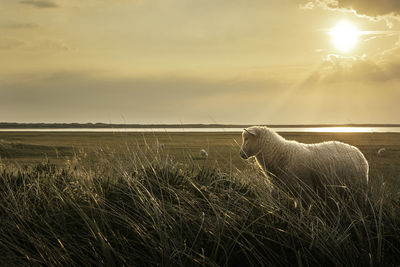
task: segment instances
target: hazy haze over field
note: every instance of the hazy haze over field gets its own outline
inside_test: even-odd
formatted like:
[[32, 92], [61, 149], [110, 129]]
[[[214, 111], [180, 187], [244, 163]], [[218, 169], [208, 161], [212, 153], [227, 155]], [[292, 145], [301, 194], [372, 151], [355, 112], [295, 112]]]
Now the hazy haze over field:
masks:
[[[0, 121], [36, 122], [187, 123], [269, 123], [273, 124], [328, 123], [400, 123], [400, 0], [376, 1], [360, 0], [257, 0], [253, 1], [225, 0], [114, 0], [1, 0], [0, 9]], [[338, 37], [332, 37], [333, 28], [344, 20], [356, 29], [352, 32], [339, 30]], [[354, 44], [348, 44], [349, 35], [358, 36]]]

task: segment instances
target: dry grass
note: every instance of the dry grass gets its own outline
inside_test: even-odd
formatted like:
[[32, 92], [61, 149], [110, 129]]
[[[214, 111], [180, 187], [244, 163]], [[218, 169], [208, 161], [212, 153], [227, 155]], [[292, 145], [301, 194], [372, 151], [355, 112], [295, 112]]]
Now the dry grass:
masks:
[[280, 185], [272, 190], [267, 180], [253, 168], [239, 170], [233, 166], [221, 168], [215, 161], [207, 164], [193, 158], [190, 153], [178, 160], [172, 158], [168, 153], [155, 151], [152, 146], [127, 146], [125, 150], [99, 149], [93, 157], [80, 152], [63, 166], [56, 166], [47, 162], [26, 167], [2, 164], [0, 172], [0, 262], [15, 265], [130, 265], [193, 266], [197, 265], [214, 266], [313, 266], [317, 265], [336, 266], [390, 266], [400, 264], [400, 197], [398, 192], [389, 190], [381, 177], [374, 177], [368, 197], [361, 199], [350, 191], [344, 194], [331, 189], [323, 200], [309, 191], [308, 196], [314, 200], [311, 205], [304, 205], [298, 197]]

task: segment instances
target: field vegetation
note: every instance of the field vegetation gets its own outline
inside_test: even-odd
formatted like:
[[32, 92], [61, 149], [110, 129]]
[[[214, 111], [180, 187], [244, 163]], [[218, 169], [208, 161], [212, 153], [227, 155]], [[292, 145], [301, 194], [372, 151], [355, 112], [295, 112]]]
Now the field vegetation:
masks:
[[[0, 262], [15, 265], [68, 265], [205, 266], [397, 266], [400, 262], [400, 188], [398, 164], [398, 136], [381, 136], [372, 140], [386, 140], [385, 144], [371, 141], [364, 135], [324, 136], [297, 135], [292, 137], [312, 142], [327, 138], [345, 141], [358, 145], [366, 155], [371, 164], [370, 191], [361, 197], [345, 188], [329, 191], [324, 198], [309, 192], [312, 202], [305, 202], [283, 185], [272, 186], [253, 163], [241, 161], [237, 155], [239, 139], [237, 134], [185, 135], [180, 139], [173, 135], [127, 136], [118, 146], [112, 136], [97, 136], [92, 143], [78, 136], [23, 136], [2, 134], [0, 174]], [[376, 157], [376, 147], [387, 146], [387, 155]], [[18, 145], [25, 146], [32, 153], [30, 157], [17, 153], [21, 149]], [[197, 151], [202, 147], [208, 150], [209, 158], [201, 158]], [[159, 143], [166, 144], [160, 149]]]

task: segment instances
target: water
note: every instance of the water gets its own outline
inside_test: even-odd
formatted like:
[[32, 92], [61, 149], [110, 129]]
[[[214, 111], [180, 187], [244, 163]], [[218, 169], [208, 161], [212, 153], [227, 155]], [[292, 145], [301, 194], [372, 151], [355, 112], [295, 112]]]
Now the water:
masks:
[[[0, 129], [0, 132], [108, 132], [112, 133], [137, 132], [166, 133], [170, 133], [213, 132], [242, 132], [244, 128], [185, 128], [180, 128], [52, 128], [44, 129], [36, 128], [14, 129]], [[400, 127], [291, 127], [289, 128], [271, 128], [279, 132], [315, 132], [338, 133], [342, 132], [351, 133], [400, 133]]]

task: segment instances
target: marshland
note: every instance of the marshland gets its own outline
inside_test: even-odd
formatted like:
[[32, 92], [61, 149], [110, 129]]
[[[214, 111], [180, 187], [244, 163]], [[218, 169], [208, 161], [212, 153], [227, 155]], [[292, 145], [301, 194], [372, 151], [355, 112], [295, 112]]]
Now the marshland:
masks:
[[[281, 133], [285, 138], [310, 143], [331, 140], [338, 140], [357, 146], [365, 155], [370, 164], [370, 189], [367, 196], [361, 200], [350, 193], [344, 195], [332, 190], [325, 200], [316, 195], [311, 196], [314, 200], [311, 205], [304, 205], [283, 188], [275, 187], [271, 191], [271, 184], [252, 161], [244, 161], [238, 156], [242, 137], [238, 133], [54, 133], [2, 132], [0, 136], [0, 261], [16, 265], [100, 265], [221, 266], [313, 266], [317, 265], [338, 266], [387, 266], [399, 264], [400, 258], [400, 133]], [[207, 159], [199, 154], [201, 148], [208, 152]], [[384, 153], [377, 153], [380, 148], [385, 148]]]

